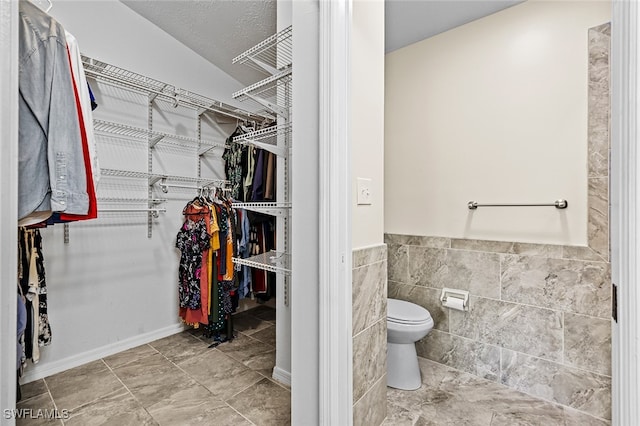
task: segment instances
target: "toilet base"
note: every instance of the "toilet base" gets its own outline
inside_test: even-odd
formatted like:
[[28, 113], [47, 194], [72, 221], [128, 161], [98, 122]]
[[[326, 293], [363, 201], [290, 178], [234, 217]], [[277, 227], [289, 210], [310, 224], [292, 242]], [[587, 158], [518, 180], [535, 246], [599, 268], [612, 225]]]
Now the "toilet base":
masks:
[[421, 376], [415, 347], [415, 343], [401, 344], [387, 342], [387, 386], [394, 388], [405, 390], [415, 390], [421, 387]]

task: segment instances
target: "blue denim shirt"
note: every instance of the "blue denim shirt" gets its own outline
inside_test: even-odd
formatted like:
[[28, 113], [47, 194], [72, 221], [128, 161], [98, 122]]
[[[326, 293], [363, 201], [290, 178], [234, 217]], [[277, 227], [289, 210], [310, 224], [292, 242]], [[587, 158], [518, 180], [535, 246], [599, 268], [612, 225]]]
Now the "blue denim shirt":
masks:
[[19, 179], [18, 185], [19, 197], [18, 215], [20, 226], [42, 221], [56, 211], [82, 215], [87, 213], [89, 204], [81, 137], [77, 110], [67, 50], [64, 28], [52, 18], [27, 0], [19, 0]]

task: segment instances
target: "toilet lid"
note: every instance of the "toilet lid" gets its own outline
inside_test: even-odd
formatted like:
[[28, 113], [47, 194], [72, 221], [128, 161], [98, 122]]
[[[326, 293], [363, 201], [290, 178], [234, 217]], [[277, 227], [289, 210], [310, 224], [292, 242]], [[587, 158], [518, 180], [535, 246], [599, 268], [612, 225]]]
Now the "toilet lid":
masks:
[[387, 313], [387, 320], [397, 323], [414, 324], [419, 324], [428, 322], [432, 319], [428, 310], [416, 304], [410, 302], [388, 298]]

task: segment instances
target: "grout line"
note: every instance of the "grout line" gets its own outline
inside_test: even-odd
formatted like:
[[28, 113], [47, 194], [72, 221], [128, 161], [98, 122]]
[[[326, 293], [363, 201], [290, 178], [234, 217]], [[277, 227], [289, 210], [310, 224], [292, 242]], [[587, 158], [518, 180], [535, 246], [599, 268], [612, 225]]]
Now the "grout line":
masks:
[[360, 398], [356, 401], [352, 403], [353, 408], [354, 407], [367, 396], [371, 392], [374, 387], [378, 385], [380, 381], [385, 380], [386, 380], [387, 376], [387, 372], [384, 372], [382, 376], [375, 381]]
[[[112, 373], [122, 385], [133, 399], [137, 402], [140, 406], [152, 419], [157, 420], [153, 416], [142, 403], [131, 391], [111, 367], [102, 359], [103, 362]], [[125, 365], [129, 364], [128, 362], [127, 364], [123, 364]], [[132, 360], [130, 363], [133, 362]]]

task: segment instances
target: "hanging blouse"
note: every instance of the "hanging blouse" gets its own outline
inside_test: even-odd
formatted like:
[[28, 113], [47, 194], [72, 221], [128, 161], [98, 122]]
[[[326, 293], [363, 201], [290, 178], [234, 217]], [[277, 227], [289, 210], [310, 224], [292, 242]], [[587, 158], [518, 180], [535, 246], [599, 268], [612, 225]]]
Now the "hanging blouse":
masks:
[[179, 267], [179, 298], [180, 308], [197, 309], [201, 307], [201, 280], [203, 252], [210, 247], [210, 239], [204, 219], [199, 219], [198, 221], [186, 220], [177, 235], [176, 246], [181, 252], [181, 257]]

